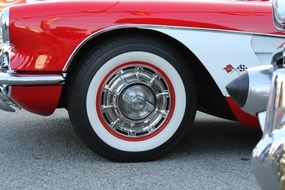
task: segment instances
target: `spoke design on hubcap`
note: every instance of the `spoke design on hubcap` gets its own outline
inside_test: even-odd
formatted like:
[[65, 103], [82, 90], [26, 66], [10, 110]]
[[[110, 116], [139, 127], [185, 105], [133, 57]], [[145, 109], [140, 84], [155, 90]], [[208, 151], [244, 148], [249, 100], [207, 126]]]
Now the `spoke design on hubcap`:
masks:
[[139, 81], [140, 74], [140, 70], [143, 68], [139, 67], [135, 67], [135, 75], [139, 83], [140, 79]]
[[153, 76], [149, 82], [149, 86], [152, 86], [153, 83], [159, 76], [156, 74], [154, 75]]
[[160, 128], [168, 116], [171, 105], [171, 95], [167, 81], [161, 74], [151, 67], [140, 65], [132, 65], [123, 67], [112, 73], [110, 75], [103, 85], [104, 86], [101, 92], [100, 109], [102, 115], [109, 128], [116, 133], [121, 136], [132, 138], [144, 137], [153, 133]]
[[169, 97], [169, 92], [167, 91], [162, 91], [164, 92], [158, 93], [157, 92], [156, 97], [164, 96]]
[[109, 109], [117, 108], [113, 105], [101, 105], [101, 110], [104, 112], [108, 111], [106, 110]]

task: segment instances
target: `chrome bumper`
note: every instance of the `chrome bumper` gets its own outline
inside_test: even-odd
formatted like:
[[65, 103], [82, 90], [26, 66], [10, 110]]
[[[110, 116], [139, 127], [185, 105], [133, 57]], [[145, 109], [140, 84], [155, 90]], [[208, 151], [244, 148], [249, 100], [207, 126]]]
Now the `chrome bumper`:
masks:
[[28, 74], [30, 75], [24, 74], [11, 74], [0, 72], [0, 84], [5, 85], [23, 85], [59, 85], [64, 83], [64, 79], [63, 75], [46, 75], [42, 74], [40, 75], [34, 74], [35, 75]]
[[13, 102], [10, 98], [10, 94], [11, 88], [14, 85], [18, 85], [22, 86], [27, 85], [31, 86], [32, 85], [36, 85], [40, 86], [47, 85], [60, 85], [64, 84], [65, 79], [64, 74], [19, 74], [10, 70], [9, 61], [9, 56], [11, 52], [11, 48], [9, 44], [4, 44], [0, 45], [0, 109], [10, 112], [15, 112], [15, 108], [21, 108]]
[[262, 138], [253, 151], [252, 158], [252, 165], [255, 176], [260, 185], [262, 189], [267, 190], [274, 190], [281, 189], [285, 190], [285, 69], [277, 69], [274, 73], [272, 81], [267, 110], [264, 129]]

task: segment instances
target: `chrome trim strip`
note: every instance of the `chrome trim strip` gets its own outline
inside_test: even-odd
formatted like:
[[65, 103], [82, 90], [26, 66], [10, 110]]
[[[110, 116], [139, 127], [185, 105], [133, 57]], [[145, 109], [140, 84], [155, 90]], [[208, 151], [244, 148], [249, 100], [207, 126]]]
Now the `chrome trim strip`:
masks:
[[267, 135], [272, 136], [275, 130], [281, 129], [285, 129], [284, 121], [285, 117], [284, 109], [285, 107], [285, 95], [284, 97], [285, 91], [285, 68], [284, 68], [274, 71], [274, 75], [273, 75], [270, 89], [270, 93], [267, 107], [266, 124], [264, 135]]
[[193, 30], [198, 31], [196, 30], [207, 31], [224, 32], [231, 33], [235, 33], [247, 35], [264, 36], [276, 37], [280, 37], [285, 38], [285, 36], [284, 35], [272, 34], [266, 34], [250, 32], [236, 31], [226, 30], [214, 29], [204, 28], [184, 27], [171, 26], [161, 25], [152, 25], [134, 24], [126, 24], [122, 25], [112, 26], [98, 31], [90, 35], [83, 40], [75, 49], [67, 61], [62, 71], [66, 72], [71, 63], [72, 60], [76, 54], [84, 44], [85, 44], [92, 38], [104, 33], [116, 30], [125, 29], [129, 29], [133, 28], [142, 29], [152, 30], [159, 29], [168, 29], [187, 30]]
[[261, 112], [257, 114], [260, 126], [263, 132], [264, 132], [265, 128], [266, 115], [266, 111], [262, 112]]
[[18, 74], [12, 74], [0, 72], [0, 84], [5, 85], [63, 85], [65, 80], [66, 79], [62, 76], [64, 75], [59, 75], [53, 74], [55, 75], [39, 74], [32, 74], [34, 75], [28, 74], [22, 74], [19, 76], [16, 75]]
[[[280, 24], [274, 15], [273, 19], [274, 21], [274, 25], [278, 30], [283, 31], [285, 31], [283, 27], [285, 26], [281, 24]], [[273, 14], [275, 14], [275, 12], [273, 9]]]
[[285, 35], [272, 34], [268, 34], [253, 32], [238, 31], [228, 30], [216, 29], [206, 28], [188, 27], [175, 27], [171, 26], [155, 25], [146, 25], [142, 27], [137, 27], [140, 28], [147, 29], [152, 28], [150, 29], [154, 28], [171, 29], [187, 30], [204, 31], [210, 31], [221, 32], [232, 33], [248, 35], [261, 36], [277, 37], [281, 37], [285, 38]]
[[272, 3], [273, 16], [274, 24], [277, 29], [281, 31], [285, 31], [285, 25], [284, 18], [285, 20], [285, 15], [283, 15], [285, 12], [285, 5], [284, 0], [273, 0]]
[[10, 41], [9, 26], [9, 14], [10, 10], [9, 8], [5, 8], [4, 10], [3, 8], [2, 15], [2, 27], [1, 25], [2, 29], [2, 36], [3, 34], [2, 38], [4, 43], [8, 42]]
[[72, 60], [76, 54], [84, 44], [86, 44], [91, 38], [92, 40], [92, 38], [104, 33], [115, 30], [131, 28], [138, 28], [138, 25], [133, 25], [127, 24], [129, 25], [121, 25], [109, 27], [98, 31], [90, 35], [83, 40], [75, 49], [72, 53], [68, 60], [67, 61], [62, 71], [65, 72], [66, 72], [68, 68], [71, 63]]

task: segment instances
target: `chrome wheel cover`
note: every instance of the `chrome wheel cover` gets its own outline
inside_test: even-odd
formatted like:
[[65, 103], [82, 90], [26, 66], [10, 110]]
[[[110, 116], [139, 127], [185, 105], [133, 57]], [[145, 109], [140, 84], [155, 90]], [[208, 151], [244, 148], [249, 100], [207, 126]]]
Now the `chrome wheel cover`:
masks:
[[97, 93], [100, 93], [100, 112], [104, 121], [108, 128], [110, 130], [120, 137], [125, 137], [135, 139], [145, 137], [153, 134], [158, 131], [169, 115], [169, 111], [171, 108], [171, 94], [167, 80], [164, 76], [155, 69], [144, 64], [133, 63], [135, 64], [129, 64], [116, 70], [112, 70], [102, 82], [102, 89]]

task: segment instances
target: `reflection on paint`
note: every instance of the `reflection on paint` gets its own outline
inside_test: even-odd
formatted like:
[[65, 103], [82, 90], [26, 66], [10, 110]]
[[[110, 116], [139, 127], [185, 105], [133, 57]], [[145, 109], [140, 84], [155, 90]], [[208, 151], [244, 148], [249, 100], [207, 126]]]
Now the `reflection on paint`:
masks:
[[40, 55], [37, 59], [35, 65], [35, 69], [40, 70], [44, 68], [47, 61], [48, 57], [47, 55]]

